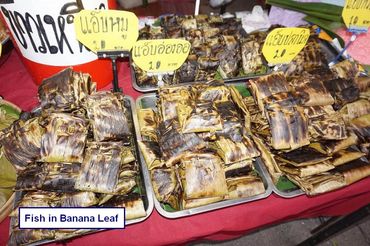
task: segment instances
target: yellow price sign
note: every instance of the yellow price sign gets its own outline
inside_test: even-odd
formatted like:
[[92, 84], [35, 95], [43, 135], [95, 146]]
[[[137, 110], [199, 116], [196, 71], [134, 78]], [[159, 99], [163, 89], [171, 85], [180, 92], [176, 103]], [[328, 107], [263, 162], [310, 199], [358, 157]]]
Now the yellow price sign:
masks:
[[139, 24], [137, 16], [133, 12], [114, 10], [82, 10], [74, 17], [74, 23], [77, 39], [88, 48], [95, 53], [98, 51], [121, 50], [130, 50], [135, 43], [138, 37], [138, 28]]
[[178, 39], [159, 39], [155, 40], [143, 40], [137, 41], [132, 50], [132, 57], [136, 65], [145, 71], [150, 72], [168, 72], [173, 71], [179, 68], [185, 61], [191, 49], [191, 45], [189, 41]]
[[310, 35], [310, 30], [307, 28], [276, 28], [270, 32], [266, 38], [265, 42], [262, 49], [262, 53], [270, 65], [285, 64], [291, 62], [295, 57], [303, 48], [305, 46]]
[[1, 58], [2, 50], [2, 44], [0, 42], [0, 56]]
[[367, 32], [370, 25], [370, 1], [366, 0], [346, 0], [346, 2], [342, 12], [342, 17], [348, 29], [353, 32]]

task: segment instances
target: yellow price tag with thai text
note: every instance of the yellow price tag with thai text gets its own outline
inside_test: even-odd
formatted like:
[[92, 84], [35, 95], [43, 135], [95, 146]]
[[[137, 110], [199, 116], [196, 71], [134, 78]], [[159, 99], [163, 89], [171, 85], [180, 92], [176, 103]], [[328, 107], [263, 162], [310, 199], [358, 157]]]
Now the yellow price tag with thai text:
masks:
[[368, 0], [346, 0], [346, 2], [342, 12], [342, 16], [343, 20], [350, 32], [355, 32], [359, 33], [363, 32], [367, 32], [370, 25], [370, 1]]
[[137, 41], [132, 50], [132, 57], [135, 64], [143, 70], [149, 72], [155, 73], [166, 72], [170, 72], [175, 70], [179, 68], [185, 61], [191, 49], [191, 45], [189, 41], [180, 39], [159, 39], [155, 40], [141, 40]]
[[276, 28], [269, 33], [262, 48], [262, 52], [269, 65], [283, 64], [290, 63], [295, 57], [303, 48], [305, 46], [310, 35], [310, 30], [307, 28]]
[[95, 53], [98, 51], [130, 50], [137, 40], [138, 36], [138, 30], [139, 24], [137, 16], [133, 12], [114, 10], [82, 10], [74, 17], [74, 23], [77, 39], [88, 48]]

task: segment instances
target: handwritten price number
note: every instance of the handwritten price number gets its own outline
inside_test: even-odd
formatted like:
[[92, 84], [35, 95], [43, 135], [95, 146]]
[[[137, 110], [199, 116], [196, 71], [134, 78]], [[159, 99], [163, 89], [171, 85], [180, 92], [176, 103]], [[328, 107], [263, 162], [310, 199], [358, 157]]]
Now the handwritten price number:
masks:
[[358, 22], [358, 16], [351, 16], [350, 19], [349, 25], [356, 25]]
[[276, 49], [274, 57], [274, 59], [278, 58], [282, 58], [285, 54], [286, 53], [286, 49], [283, 49], [280, 54], [279, 56], [279, 49]]
[[[160, 68], [161, 62], [159, 61], [158, 60], [155, 64], [155, 68], [158, 69]], [[153, 70], [154, 69], [153, 64], [153, 62], [151, 61], [149, 62], [150, 70]]]

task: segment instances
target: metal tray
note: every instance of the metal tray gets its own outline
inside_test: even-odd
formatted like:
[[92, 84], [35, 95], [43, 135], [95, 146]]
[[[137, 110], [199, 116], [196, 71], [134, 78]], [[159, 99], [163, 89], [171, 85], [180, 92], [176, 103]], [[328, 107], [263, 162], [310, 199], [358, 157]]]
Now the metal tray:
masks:
[[[266, 169], [259, 158], [257, 158], [254, 165], [262, 180], [264, 184], [265, 189], [265, 193], [258, 195], [246, 198], [235, 199], [222, 201], [198, 207], [194, 208], [177, 211], [173, 212], [169, 212], [163, 209], [160, 203], [155, 196], [153, 191], [152, 191], [154, 202], [155, 207], [158, 212], [163, 216], [167, 218], [178, 218], [211, 211], [240, 204], [254, 201], [262, 199], [268, 197], [272, 192], [272, 182]], [[150, 93], [139, 97], [136, 101], [136, 106], [138, 109], [147, 108], [156, 109], [156, 94]], [[140, 132], [140, 128], [137, 124], [136, 128], [138, 132], [138, 140], [142, 140]], [[148, 169], [145, 167], [146, 171], [142, 173], [146, 174], [149, 181], [151, 183]], [[140, 158], [142, 159], [141, 163], [146, 163], [140, 151]]]
[[[133, 88], [138, 91], [141, 92], [145, 93], [150, 92], [154, 92], [158, 90], [158, 86], [139, 86], [137, 83], [136, 75], [134, 69], [132, 65], [133, 62], [130, 55], [129, 63], [130, 61], [131, 80]], [[335, 59], [338, 53], [338, 51], [328, 42], [324, 40], [319, 39], [320, 44], [322, 52], [326, 55], [327, 60], [329, 63]], [[271, 73], [273, 69], [268, 67], [267, 68], [267, 73], [263, 74], [253, 75], [249, 76], [237, 77], [229, 79], [225, 79], [224, 81], [226, 84], [230, 84], [243, 83], [249, 80], [250, 79], [257, 78]], [[182, 83], [176, 85], [186, 85], [194, 83], [204, 82], [206, 81], [196, 81], [194, 82]]]
[[[135, 155], [136, 159], [139, 164], [140, 177], [143, 192], [142, 197], [146, 213], [145, 217], [129, 220], [125, 221], [125, 225], [129, 225], [138, 223], [143, 221], [147, 219], [151, 214], [154, 208], [152, 188], [145, 162], [143, 162], [139, 150], [138, 146], [137, 141], [140, 136], [138, 131], [137, 124], [136, 110], [135, 103], [132, 97], [126, 95], [124, 98], [124, 104], [126, 109], [128, 109], [128, 124], [132, 131], [133, 135], [133, 142], [135, 146]], [[44, 240], [28, 244], [26, 245], [38, 245], [68, 240], [77, 237], [102, 231], [106, 230], [104, 229], [100, 230], [79, 230], [78, 233], [68, 235], [62, 239]], [[22, 192], [16, 192], [15, 197], [14, 208], [22, 196]], [[10, 236], [12, 229], [12, 225], [14, 224], [14, 220], [12, 217], [11, 220], [9, 234]]]

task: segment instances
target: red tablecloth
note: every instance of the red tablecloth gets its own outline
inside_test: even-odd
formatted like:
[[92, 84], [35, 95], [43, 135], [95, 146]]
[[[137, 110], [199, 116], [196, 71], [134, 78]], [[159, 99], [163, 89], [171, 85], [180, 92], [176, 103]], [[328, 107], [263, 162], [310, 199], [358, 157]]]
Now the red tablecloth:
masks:
[[[300, 218], [323, 216], [333, 216], [347, 214], [365, 205], [370, 203], [370, 177], [348, 187], [326, 194], [315, 197], [302, 196], [290, 199], [285, 199], [274, 195], [262, 200], [180, 219], [168, 219], [164, 218], [154, 211], [146, 221], [135, 225], [131, 225], [122, 230], [113, 230], [96, 233], [69, 241], [69, 245], [103, 245], [107, 244], [114, 245], [160, 245], [179, 244], [199, 239], [223, 240], [238, 237], [249, 231], [266, 226]], [[20, 61], [18, 56], [14, 51], [6, 62], [0, 69], [0, 94], [7, 100], [16, 104], [26, 111], [32, 108], [37, 104], [37, 86], [33, 84], [30, 77]], [[119, 82], [125, 93], [136, 98], [140, 93], [136, 92], [132, 87], [127, 63], [120, 63]], [[0, 245], [5, 245], [8, 237], [9, 219], [0, 223]]]

